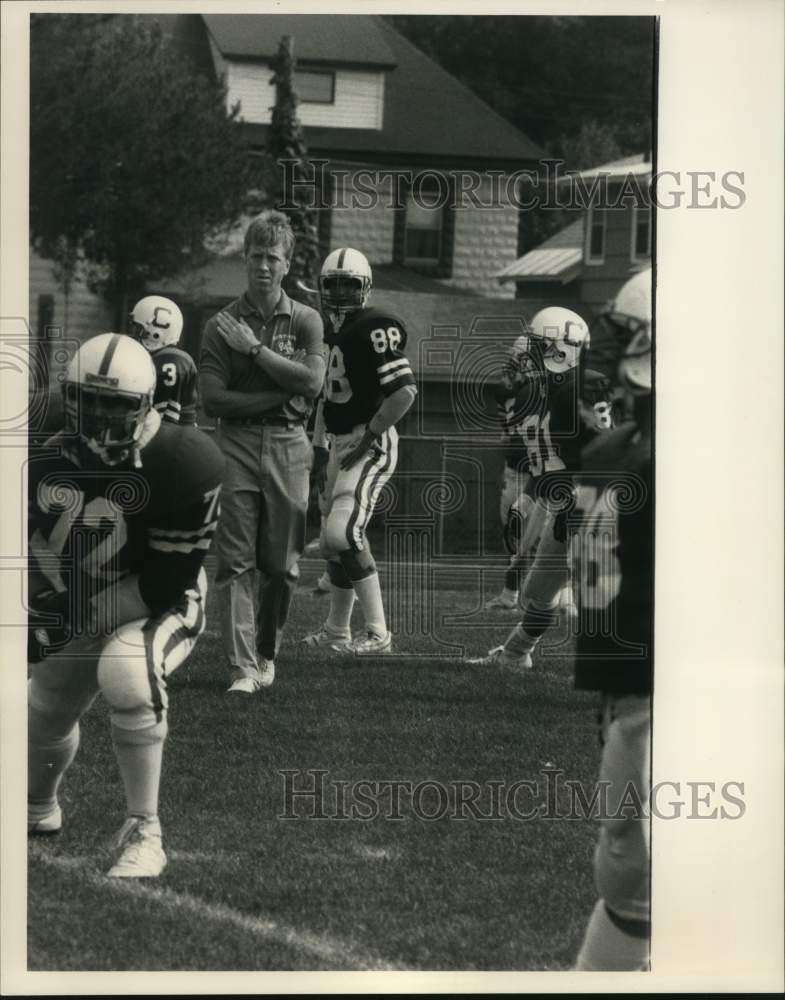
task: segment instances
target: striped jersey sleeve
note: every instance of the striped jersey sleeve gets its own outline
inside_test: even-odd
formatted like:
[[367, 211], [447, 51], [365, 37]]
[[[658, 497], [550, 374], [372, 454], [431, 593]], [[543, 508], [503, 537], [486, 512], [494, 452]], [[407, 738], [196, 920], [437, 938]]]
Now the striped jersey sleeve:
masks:
[[192, 358], [186, 352], [176, 348], [163, 348], [152, 355], [156, 369], [157, 379], [154, 401], [154, 407], [165, 421], [186, 425], [194, 425], [196, 421], [196, 400], [197, 370]]
[[378, 382], [379, 388], [386, 397], [405, 385], [416, 385], [414, 374], [405, 352], [407, 333], [400, 322], [391, 320], [381, 323], [377, 322], [369, 333], [369, 344]]

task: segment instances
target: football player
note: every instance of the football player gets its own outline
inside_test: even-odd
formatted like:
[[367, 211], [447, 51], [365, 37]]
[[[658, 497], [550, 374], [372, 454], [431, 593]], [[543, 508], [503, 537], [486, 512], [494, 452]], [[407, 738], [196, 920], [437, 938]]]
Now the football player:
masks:
[[594, 861], [595, 879], [599, 897], [588, 924], [576, 967], [583, 970], [623, 971], [647, 968], [649, 948], [649, 849], [650, 731], [652, 675], [653, 536], [651, 366], [651, 272], [649, 268], [626, 283], [600, 321], [608, 335], [605, 357], [609, 361], [615, 344], [618, 376], [614, 380], [624, 395], [632, 418], [588, 445], [583, 452], [576, 511], [570, 516], [574, 523], [572, 551], [580, 614], [575, 666], [575, 687], [600, 691], [602, 754], [599, 779], [607, 794]]
[[183, 326], [183, 316], [178, 306], [172, 300], [152, 294], [138, 301], [130, 314], [131, 334], [150, 352], [156, 369], [157, 381], [154, 399], [154, 407], [166, 421], [193, 426], [196, 422], [197, 368], [190, 354], [178, 348]]
[[85, 342], [70, 363], [63, 386], [64, 428], [31, 456], [29, 489], [30, 579], [28, 598], [28, 654], [31, 665], [28, 704], [28, 829], [31, 834], [59, 832], [63, 820], [57, 791], [78, 749], [80, 719], [101, 692], [109, 706], [112, 741], [125, 794], [127, 817], [117, 838], [117, 855], [109, 877], [156, 877], [166, 865], [158, 816], [158, 800], [164, 741], [167, 733], [167, 698], [165, 678], [187, 658], [205, 625], [206, 576], [202, 565], [217, 524], [224, 459], [213, 442], [199, 430], [164, 422], [153, 406], [156, 371], [147, 351], [129, 336], [107, 332]]
[[520, 582], [525, 578], [525, 559], [518, 554], [518, 542], [522, 533], [524, 509], [515, 503], [525, 491], [529, 481], [527, 448], [519, 430], [531, 402], [530, 397], [534, 382], [528, 378], [529, 357], [528, 338], [525, 334], [515, 341], [502, 368], [500, 383], [496, 392], [497, 415], [501, 426], [501, 439], [504, 461], [500, 485], [500, 517], [505, 545], [512, 555], [506, 572], [502, 593], [490, 599], [485, 606], [487, 610], [514, 610], [518, 608]]
[[513, 505], [522, 528], [517, 549], [518, 562], [530, 566], [522, 588], [522, 620], [504, 643], [472, 663], [501, 665], [525, 669], [532, 667], [532, 653], [547, 629], [556, 622], [560, 596], [570, 581], [566, 520], [574, 495], [573, 477], [580, 464], [580, 450], [587, 436], [610, 427], [609, 380], [583, 364], [583, 354], [589, 338], [588, 326], [575, 312], [561, 307], [549, 307], [538, 312], [532, 320], [530, 333], [519, 347], [519, 364], [526, 377], [527, 403], [518, 416], [517, 430], [526, 447], [526, 459], [519, 464], [529, 475], [528, 487]]
[[[322, 628], [302, 640], [308, 647], [322, 646], [364, 654], [390, 651], [392, 639], [387, 626], [377, 569], [364, 534], [381, 490], [395, 470], [399, 440], [394, 426], [411, 407], [416, 395], [415, 379], [405, 353], [407, 334], [400, 320], [386, 312], [367, 307], [372, 285], [371, 267], [362, 253], [347, 247], [330, 252], [323, 264], [318, 282], [322, 306], [332, 328], [326, 335], [329, 351], [323, 394], [317, 413], [314, 442], [322, 504], [321, 553], [327, 561], [331, 585], [329, 614]], [[359, 601], [364, 617], [364, 633], [352, 641], [350, 623], [355, 598]]]

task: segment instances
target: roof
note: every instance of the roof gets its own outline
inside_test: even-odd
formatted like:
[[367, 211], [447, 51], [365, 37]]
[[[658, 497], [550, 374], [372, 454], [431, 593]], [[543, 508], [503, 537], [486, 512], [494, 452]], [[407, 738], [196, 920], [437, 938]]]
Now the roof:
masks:
[[515, 280], [555, 281], [564, 284], [576, 277], [580, 271], [583, 258], [584, 232], [583, 218], [581, 218], [564, 227], [541, 244], [501, 270], [494, 276], [501, 282]]
[[464, 289], [447, 285], [399, 265], [382, 265], [374, 264], [373, 269], [373, 285], [375, 290], [382, 290], [439, 294], [444, 295], [469, 296], [473, 294]]
[[281, 36], [290, 35], [296, 38], [295, 55], [298, 60], [310, 62], [340, 62], [345, 64], [391, 67], [397, 62], [378, 26], [376, 18], [341, 15], [313, 15], [281, 14], [269, 15], [211, 14], [202, 17], [213, 40], [223, 55], [250, 58], [271, 57], [276, 54]]
[[566, 183], [572, 181], [577, 177], [588, 179], [596, 177], [603, 177], [623, 179], [627, 177], [636, 176], [646, 177], [652, 174], [652, 163], [642, 152], [585, 170], [571, 173], [559, 178], [558, 183]]
[[[247, 278], [243, 258], [238, 254], [214, 257], [209, 263], [187, 274], [163, 279], [158, 283], [162, 289], [170, 292], [174, 297], [189, 301], [209, 301], [234, 298], [244, 289]], [[460, 288], [452, 287], [397, 265], [373, 265], [374, 301], [380, 292], [414, 293], [453, 297], [472, 297], [472, 293]]]
[[[416, 166], [421, 159], [433, 167], [455, 161], [480, 168], [505, 164], [517, 167], [546, 155], [536, 144], [377, 15], [202, 15], [205, 25], [224, 56], [267, 59], [283, 33], [295, 35], [295, 55], [300, 59], [348, 67], [364, 63], [387, 67], [384, 94], [383, 125], [382, 130], [306, 127], [306, 138], [310, 152], [338, 154], [351, 162], [405, 162]], [[268, 125], [245, 124], [246, 135], [252, 144], [265, 145]]]

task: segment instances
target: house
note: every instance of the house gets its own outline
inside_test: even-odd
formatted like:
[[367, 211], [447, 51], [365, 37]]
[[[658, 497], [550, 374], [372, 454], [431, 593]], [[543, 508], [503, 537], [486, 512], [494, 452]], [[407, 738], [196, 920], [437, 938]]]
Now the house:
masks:
[[[497, 273], [497, 280], [502, 284], [515, 287], [517, 296], [526, 299], [533, 297], [550, 299], [552, 304], [580, 303], [589, 314], [595, 313], [613, 296], [631, 275], [651, 265], [652, 233], [651, 207], [647, 192], [653, 166], [641, 153], [563, 178], [559, 182], [563, 203], [570, 203], [570, 196], [595, 192], [594, 203], [584, 209], [579, 218]], [[572, 190], [565, 196], [568, 184]]]
[[[270, 65], [283, 35], [293, 38], [300, 117], [311, 160], [322, 162], [314, 178], [322, 251], [349, 244], [367, 254], [374, 272], [374, 304], [391, 310], [402, 318], [410, 335], [408, 350], [420, 387], [417, 405], [401, 429], [419, 443], [403, 449], [399, 480], [407, 485], [406, 510], [417, 509], [412, 493], [427, 489], [443, 467], [442, 441], [469, 448], [478, 460], [454, 458], [461, 480], [487, 495], [487, 503], [466, 502], [466, 517], [495, 509], [496, 448], [477, 458], [498, 437], [488, 388], [498, 372], [498, 345], [510, 344], [537, 304], [516, 302], [514, 284], [500, 284], [495, 275], [517, 260], [521, 215], [515, 197], [518, 171], [536, 169], [542, 150], [377, 15], [222, 14], [156, 15], [197, 66], [226, 80], [228, 106], [241, 103], [241, 125], [250, 158], [264, 154], [275, 96]], [[156, 282], [147, 291], [170, 295], [183, 308], [186, 324], [183, 346], [198, 358], [203, 320], [238, 294], [245, 286], [241, 226], [228, 246], [201, 270]], [[56, 296], [51, 264], [31, 256], [31, 318], [44, 300], [55, 325], [64, 321], [64, 302]], [[106, 329], [106, 307], [80, 286], [75, 286], [70, 299], [79, 300], [80, 338]], [[472, 424], [461, 423], [467, 413], [482, 425], [485, 441]], [[495, 512], [487, 515], [495, 539]]]
[[319, 214], [323, 252], [346, 244], [361, 248], [373, 265], [389, 265], [432, 278], [443, 286], [492, 297], [514, 297], [514, 289], [499, 287], [494, 274], [517, 257], [519, 212], [506, 187], [514, 172], [535, 166], [542, 153], [537, 146], [377, 15], [264, 15], [210, 14], [184, 16], [173, 28], [203, 67], [226, 79], [229, 106], [240, 101], [242, 125], [251, 155], [264, 152], [275, 96], [270, 65], [283, 35], [293, 37], [296, 62], [295, 85], [300, 101], [298, 110], [311, 159], [324, 164], [314, 176], [314, 187], [324, 207]]

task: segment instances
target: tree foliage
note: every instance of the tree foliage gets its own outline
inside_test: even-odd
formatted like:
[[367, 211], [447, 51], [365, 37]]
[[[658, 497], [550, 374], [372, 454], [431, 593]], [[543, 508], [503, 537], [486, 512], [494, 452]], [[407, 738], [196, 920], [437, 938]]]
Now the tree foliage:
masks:
[[[388, 17], [393, 26], [486, 101], [492, 107], [555, 156], [571, 154], [582, 128], [587, 125], [610, 132], [622, 155], [650, 150], [654, 67], [654, 18], [644, 17], [480, 16], [443, 17], [439, 16], [395, 15]], [[567, 161], [567, 167], [585, 166]]]
[[[312, 177], [303, 128], [297, 115], [298, 98], [294, 86], [294, 40], [289, 36], [283, 36], [272, 64], [274, 75], [272, 79], [276, 89], [276, 101], [273, 110], [268, 140], [267, 153], [278, 168], [275, 172], [276, 183], [274, 205], [287, 205], [286, 212], [290, 219], [296, 239], [295, 249], [287, 281], [287, 289], [295, 298], [303, 298], [303, 292], [298, 286], [298, 280], [310, 288], [315, 287], [319, 269], [318, 212], [309, 206], [309, 196], [303, 193], [307, 188], [295, 185], [291, 191], [284, 190], [284, 176], [307, 183]], [[291, 171], [281, 169], [283, 159], [291, 163]]]
[[36, 248], [72, 274], [74, 258], [82, 261], [90, 286], [106, 294], [115, 307], [115, 322], [123, 322], [129, 296], [143, 290], [149, 282], [202, 262], [205, 236], [237, 216], [246, 182], [247, 158], [235, 120], [237, 108], [227, 112], [224, 86], [200, 74], [176, 49], [158, 21], [151, 17], [34, 14], [31, 35], [30, 227]]

